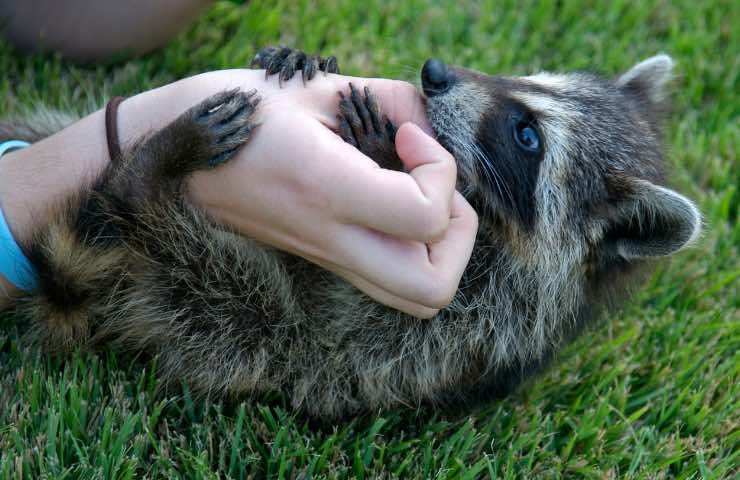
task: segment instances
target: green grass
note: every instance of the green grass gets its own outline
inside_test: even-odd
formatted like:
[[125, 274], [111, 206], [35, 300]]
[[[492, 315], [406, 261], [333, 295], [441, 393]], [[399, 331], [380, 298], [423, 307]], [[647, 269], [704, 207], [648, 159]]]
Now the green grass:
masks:
[[59, 108], [85, 111], [111, 94], [130, 94], [198, 72], [246, 64], [259, 46], [281, 43], [337, 55], [345, 73], [417, 80], [419, 66], [429, 55], [488, 72], [523, 74], [542, 69], [594, 69], [613, 75], [661, 50], [674, 55], [678, 63], [674, 113], [668, 131], [674, 186], [699, 202], [707, 225], [701, 245], [664, 264], [631, 304], [563, 354], [555, 368], [519, 393], [465, 419], [404, 412], [362, 417], [333, 425], [316, 425], [287, 409], [285, 398], [274, 397], [234, 404], [192, 402], [187, 390], [165, 397], [155, 395], [154, 365], [137, 363], [110, 353], [80, 353], [65, 361], [52, 361], [27, 347], [20, 338], [24, 321], [10, 314], [0, 319], [0, 478], [130, 478], [134, 477], [233, 478], [289, 477], [318, 478], [485, 478], [730, 478], [739, 474], [740, 456], [740, 224], [738, 218], [740, 176], [739, 147], [740, 4], [736, 1], [556, 2], [470, 2], [420, 0], [402, 1], [323, 2], [258, 0], [245, 7], [219, 2], [192, 28], [160, 52], [114, 67], [79, 68], [46, 56], [22, 56], [0, 42], [0, 115], [42, 102]]

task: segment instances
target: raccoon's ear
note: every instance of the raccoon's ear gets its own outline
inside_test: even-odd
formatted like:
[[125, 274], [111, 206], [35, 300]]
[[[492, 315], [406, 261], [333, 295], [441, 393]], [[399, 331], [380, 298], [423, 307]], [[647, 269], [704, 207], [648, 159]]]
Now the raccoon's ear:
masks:
[[693, 202], [675, 191], [654, 184], [648, 181], [630, 178], [619, 180], [620, 200], [610, 207], [609, 226], [605, 237], [606, 247], [611, 254], [629, 260], [672, 255], [695, 241], [701, 232], [701, 215]]
[[668, 95], [668, 85], [673, 77], [673, 68], [675, 63], [671, 57], [665, 54], [660, 54], [649, 58], [637, 64], [619, 77], [616, 81], [617, 86], [653, 104], [659, 105], [665, 101]]

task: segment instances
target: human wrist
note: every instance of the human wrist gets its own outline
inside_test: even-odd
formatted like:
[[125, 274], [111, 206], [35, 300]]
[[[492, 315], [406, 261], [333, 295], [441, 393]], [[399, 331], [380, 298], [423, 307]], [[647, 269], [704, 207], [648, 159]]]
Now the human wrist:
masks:
[[[13, 239], [20, 245], [27, 244], [35, 233], [51, 221], [55, 208], [63, 199], [75, 194], [99, 177], [110, 161], [106, 139], [104, 110], [99, 110], [70, 125], [66, 128], [23, 149], [6, 153], [0, 162], [0, 204]], [[118, 112], [118, 134], [120, 142], [124, 147], [147, 133], [164, 127], [184, 111], [211, 94], [244, 83], [239, 70], [206, 73], [141, 93], [124, 101]], [[0, 306], [4, 305], [8, 298], [16, 297], [21, 293], [16, 287], [0, 274], [0, 291], [6, 295], [0, 295]]]
[[65, 196], [78, 190], [87, 182], [93, 179], [107, 165], [107, 156], [105, 144], [105, 134], [102, 112], [95, 112], [61, 131], [26, 148], [5, 154], [0, 163], [0, 205], [4, 212], [9, 226], [16, 240], [21, 244], [25, 243], [37, 228], [48, 222], [55, 203]]
[[[12, 232], [19, 243], [27, 241], [33, 232], [48, 222], [56, 202], [68, 195], [73, 194], [98, 177], [110, 161], [106, 140], [104, 112], [100, 109], [64, 129], [23, 149], [10, 152], [3, 156], [0, 166], [0, 203]], [[218, 79], [227, 77], [206, 74], [192, 77], [130, 97], [120, 105], [118, 114], [120, 142], [123, 146], [152, 131], [163, 127], [188, 108], [217, 90], [227, 88], [219, 85]]]
[[[34, 232], [49, 221], [55, 204], [66, 194], [72, 193], [79, 189], [87, 177], [91, 179], [104, 167], [106, 161], [105, 152], [97, 143], [99, 136], [105, 143], [104, 130], [100, 131], [95, 125], [101, 114], [97, 112], [54, 135], [25, 148], [6, 153], [0, 160], [0, 203], [8, 230], [5, 241], [22, 245], [27, 244]], [[0, 306], [5, 305], [6, 301], [21, 294], [18, 282], [0, 275], [0, 286], [4, 295], [0, 296]], [[21, 282], [27, 289], [33, 282], [24, 274], [27, 281]]]

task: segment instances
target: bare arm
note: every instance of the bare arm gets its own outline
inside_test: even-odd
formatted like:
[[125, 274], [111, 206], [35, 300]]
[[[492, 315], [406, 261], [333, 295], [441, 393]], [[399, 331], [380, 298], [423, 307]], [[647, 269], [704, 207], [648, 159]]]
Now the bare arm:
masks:
[[[263, 98], [258, 111], [260, 125], [253, 138], [228, 165], [194, 175], [189, 184], [190, 197], [216, 219], [246, 235], [308, 259], [340, 275], [378, 301], [419, 317], [429, 317], [451, 300], [469, 258], [477, 227], [476, 213], [454, 190], [456, 174], [454, 158], [419, 128], [402, 127], [396, 140], [399, 153], [411, 174], [383, 170], [331, 131], [336, 127], [337, 91], [347, 89], [349, 81], [372, 88], [389, 117], [398, 124], [413, 122], [429, 129], [418, 94], [411, 85], [391, 80], [354, 78], [331, 75], [314, 80], [304, 87], [298, 77], [280, 88], [276, 79], [265, 80], [263, 71], [233, 70], [207, 73], [152, 90], [126, 100], [119, 109], [119, 135], [123, 144], [150, 131], [165, 126], [185, 110], [215, 92], [236, 87], [246, 90], [257, 88]], [[103, 111], [98, 111], [51, 137], [3, 157], [0, 166], [0, 202], [13, 233], [20, 242], [49, 221], [50, 206], [97, 176], [109, 161], [105, 137]]]

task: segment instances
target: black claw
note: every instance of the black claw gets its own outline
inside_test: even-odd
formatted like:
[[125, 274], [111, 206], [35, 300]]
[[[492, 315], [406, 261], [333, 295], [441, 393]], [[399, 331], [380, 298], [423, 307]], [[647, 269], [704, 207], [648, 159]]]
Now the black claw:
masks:
[[283, 82], [285, 81], [289, 81], [293, 76], [295, 72], [295, 71], [291, 66], [287, 65], [286, 65], [284, 66], [283, 66], [278, 77], [279, 86], [282, 87]]
[[202, 139], [204, 143], [203, 147], [210, 155], [203, 160], [210, 168], [228, 161], [234, 154], [248, 139], [255, 125], [250, 121], [260, 100], [255, 89], [245, 92], [235, 89], [217, 94], [204, 101], [197, 109], [193, 118], [205, 129]]
[[245, 92], [243, 92], [243, 94], [248, 103], [251, 104], [251, 105], [254, 110], [260, 101], [260, 97], [257, 95], [257, 91], [256, 89], [252, 89]]
[[311, 56], [306, 59], [304, 66], [303, 73], [304, 77], [309, 81], [314, 78], [320, 63], [320, 59], [315, 56]]
[[261, 69], [262, 65], [261, 63], [262, 57], [262, 52], [258, 52], [252, 59], [249, 64], [249, 68], [260, 67]]
[[301, 70], [302, 70], [302, 80], [304, 85], [314, 77], [315, 71], [315, 59], [311, 56], [304, 55], [303, 62]]
[[362, 133], [363, 127], [361, 121], [358, 116], [353, 102], [345, 97], [343, 93], [340, 92], [341, 99], [339, 104], [341, 113], [347, 125], [352, 138], [354, 139], [354, 144], [359, 148], [362, 142], [359, 140], [365, 136]]
[[339, 135], [343, 140], [356, 148], [359, 148], [357, 141], [351, 128], [346, 118], [342, 115], [336, 115], [339, 122]]
[[258, 52], [255, 56], [250, 65], [251, 67], [257, 66], [263, 69], [268, 69], [269, 65], [273, 60], [281, 51], [281, 49], [277, 47], [266, 47]]
[[324, 59], [317, 55], [307, 56], [304, 52], [284, 47], [267, 47], [259, 51], [252, 60], [250, 66], [264, 68], [266, 78], [275, 74], [279, 74], [278, 80], [281, 86], [282, 82], [290, 80], [298, 70], [302, 70], [302, 80], [305, 83], [313, 79], [318, 71], [323, 71], [325, 74], [330, 73], [339, 73], [339, 70], [336, 57], [332, 56]]
[[375, 98], [372, 94], [366, 85], [364, 88], [364, 93], [365, 97], [364, 101], [365, 107], [367, 110], [372, 123], [373, 128], [376, 133], [381, 133], [380, 120], [380, 113], [377, 102]]
[[294, 76], [296, 71], [302, 69], [305, 59], [305, 54], [300, 51], [292, 51], [285, 60], [281, 69], [279, 78], [279, 82], [282, 87], [282, 81], [289, 81]]
[[200, 120], [206, 119], [215, 115], [221, 115], [223, 114], [222, 110], [223, 106], [229, 104], [239, 93], [239, 88], [217, 93], [202, 103], [198, 109], [198, 113], [195, 117]]
[[238, 127], [243, 118], [251, 115], [259, 102], [259, 98], [255, 96], [255, 91], [246, 92], [238, 92], [230, 98], [228, 96], [224, 102], [208, 110], [206, 114], [198, 116], [201, 122], [205, 121], [213, 128], [228, 130]]
[[[250, 106], [245, 102], [240, 105], [230, 105], [222, 107], [220, 110], [224, 110], [223, 114], [217, 122], [218, 127], [227, 128], [233, 125], [236, 119]], [[229, 111], [227, 111], [227, 106]]]
[[324, 73], [339, 73], [337, 60], [335, 56], [331, 56], [326, 59]]
[[376, 99], [366, 86], [361, 94], [350, 82], [350, 95], [339, 92], [340, 99], [339, 103], [338, 126], [337, 132], [343, 140], [352, 145], [363, 153], [377, 162], [382, 168], [403, 171], [403, 163], [398, 157], [395, 148], [396, 126], [382, 114]]
[[240, 146], [237, 146], [223, 152], [209, 159], [208, 164], [211, 167], [215, 167], [224, 163], [230, 159], [236, 152]]
[[370, 134], [371, 121], [370, 120], [369, 115], [365, 108], [364, 103], [359, 97], [359, 93], [352, 83], [350, 83], [351, 98], [354, 108], [355, 115], [359, 118], [363, 131], [366, 135]]
[[[216, 130], [220, 137], [217, 142], [220, 144], [237, 135], [241, 132], [248, 128], [249, 122], [247, 121], [251, 114], [251, 110], [247, 115], [240, 115], [237, 119], [237, 114], [231, 119], [226, 122], [222, 122]], [[243, 112], [247, 111], [245, 108]]]
[[[162, 184], [156, 175], [171, 181], [175, 187], [188, 174], [201, 169], [213, 167], [228, 161], [249, 138], [256, 125], [252, 119], [259, 101], [256, 90], [244, 92], [237, 88], [217, 93], [205, 99], [182, 114], [167, 127], [157, 132], [141, 147], [164, 158], [162, 166], [152, 169], [150, 164], [147, 173], [147, 185]], [[137, 157], [138, 162], [149, 161], [147, 156]], [[160, 151], [167, 151], [168, 155], [162, 156]], [[187, 135], [187, 141], [183, 141], [183, 135]]]
[[310, 79], [307, 78], [307, 67], [308, 63], [307, 63], [305, 64], [304, 65], [304, 69], [303, 67], [301, 76], [303, 85], [305, 86], [306, 84]]
[[306, 57], [307, 57], [305, 53], [301, 51], [295, 51], [292, 55], [292, 63], [295, 71], [302, 70], [305, 64]]
[[291, 49], [283, 47], [272, 57], [266, 69], [266, 75], [269, 76], [279, 72], [283, 66], [285, 61], [290, 54], [291, 53]]

